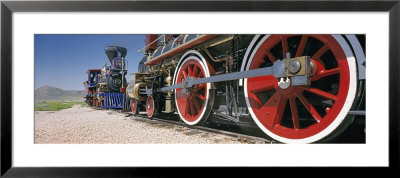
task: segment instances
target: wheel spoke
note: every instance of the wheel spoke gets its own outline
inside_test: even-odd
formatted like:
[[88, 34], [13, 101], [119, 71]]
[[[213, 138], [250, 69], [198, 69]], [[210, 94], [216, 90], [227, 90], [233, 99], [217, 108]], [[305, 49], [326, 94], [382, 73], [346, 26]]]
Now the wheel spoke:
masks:
[[200, 111], [201, 107], [199, 104], [199, 102], [197, 98], [195, 96], [192, 100], [193, 104], [194, 104], [195, 108], [197, 111], [197, 113]]
[[193, 74], [192, 72], [193, 75], [191, 76], [197, 76], [198, 72], [198, 68], [199, 69], [197, 65], [194, 65], [193, 70]]
[[264, 117], [261, 118], [263, 118], [263, 122], [271, 128], [273, 127], [276, 122], [277, 115], [279, 106], [280, 105], [282, 96], [280, 94], [276, 93], [260, 108], [259, 107], [259, 112], [261, 115], [262, 113]]
[[266, 54], [264, 54], [259, 57], [263, 59], [256, 59], [255, 63], [253, 64], [255, 68], [259, 68], [263, 62], [264, 64], [265, 62], [264, 58]]
[[204, 95], [198, 94], [196, 96], [203, 101], [207, 100], [206, 99], [206, 97]]
[[262, 105], [262, 103], [259, 99], [254, 93], [250, 92], [248, 94], [249, 101], [252, 107], [253, 105], [255, 109], [259, 109]]
[[342, 68], [338, 67], [336, 68], [335, 68], [327, 70], [321, 70], [318, 74], [319, 78], [320, 78], [336, 74], [340, 73], [341, 69]]
[[256, 94], [260, 92], [269, 90], [273, 89], [277, 81], [276, 82], [276, 78], [270, 75], [268, 76], [262, 76], [258, 77], [248, 78], [248, 87], [249, 91]]
[[318, 50], [311, 58], [314, 59], [319, 59], [329, 48], [330, 47], [326, 44]]
[[205, 88], [206, 87], [206, 83], [204, 83], [200, 84], [196, 85], [196, 86], [195, 90], [198, 91]]
[[190, 110], [189, 107], [190, 107], [188, 101], [187, 97], [186, 99], [185, 105], [185, 109], [184, 113], [185, 111], [184, 115], [188, 115]]
[[287, 97], [283, 96], [281, 97], [283, 98], [281, 98], [277, 112], [277, 114], [274, 121], [273, 126], [277, 125], [277, 123], [280, 123], [281, 119], [284, 114], [285, 109], [286, 107], [287, 101]]
[[182, 73], [184, 77], [184, 79], [187, 79], [188, 77], [188, 73], [187, 75], [186, 71], [183, 70]]
[[200, 78], [204, 76], [202, 72], [203, 71], [199, 71], [198, 75], [195, 77], [199, 77]]
[[298, 57], [302, 55], [304, 51], [305, 47], [306, 44], [308, 40], [308, 36], [307, 35], [303, 35], [301, 40], [299, 44], [299, 46], [296, 53], [295, 57]]
[[193, 100], [190, 99], [189, 102], [190, 108], [190, 112], [192, 116], [195, 116], [197, 114], [196, 109], [194, 105]]
[[325, 98], [330, 99], [335, 101], [337, 100], [337, 96], [328, 92], [315, 88], [306, 88], [306, 90], [312, 93], [316, 94]]
[[276, 59], [273, 54], [272, 54], [270, 50], [264, 52], [266, 53], [266, 54], [272, 63], [273, 63], [277, 60]]
[[297, 96], [302, 103], [309, 112], [318, 123], [321, 121], [321, 117], [317, 111], [308, 101], [303, 95], [304, 94], [298, 93], [297, 92]]
[[290, 107], [291, 108], [292, 120], [294, 129], [298, 130], [299, 129], [300, 129], [299, 117], [298, 115], [297, 106], [294, 95], [293, 97], [289, 97]]
[[283, 57], [285, 60], [287, 56], [286, 55], [286, 54], [289, 50], [287, 39], [287, 37], [282, 35], [281, 37], [282, 43], [282, 47]]
[[193, 74], [191, 66], [189, 64], [188, 69], [188, 74], [189, 76], [193, 76]]

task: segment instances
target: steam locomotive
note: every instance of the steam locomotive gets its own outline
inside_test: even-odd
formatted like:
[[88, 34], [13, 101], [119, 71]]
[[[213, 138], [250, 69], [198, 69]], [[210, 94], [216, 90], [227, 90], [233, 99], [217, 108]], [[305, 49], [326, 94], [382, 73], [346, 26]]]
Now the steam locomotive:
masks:
[[110, 62], [110, 65], [105, 64], [102, 69], [89, 69], [87, 72], [88, 76], [88, 80], [83, 83], [85, 90], [85, 100], [88, 105], [93, 106], [104, 108], [109, 108], [120, 109], [127, 108], [128, 105], [127, 98], [124, 92], [127, 85], [126, 77], [127, 71], [125, 68], [125, 57], [127, 54], [127, 49], [123, 47], [115, 46], [105, 46], [105, 52]]
[[[137, 114], [144, 110], [149, 118], [168, 113], [177, 113], [182, 121], [189, 125], [202, 125], [211, 117], [215, 117], [239, 124], [246, 123], [254, 123], [270, 138], [283, 143], [309, 143], [330, 141], [339, 135], [358, 120], [365, 121], [365, 35], [324, 35], [320, 34], [268, 35], [232, 35], [168, 34], [162, 35], [152, 34], [146, 36], [146, 46], [141, 50], [144, 55], [140, 62], [137, 73], [131, 74], [129, 84], [126, 89], [126, 94], [130, 101], [130, 107], [133, 114]], [[107, 78], [106, 82], [112, 81], [111, 85], [107, 84], [109, 93], [116, 91], [112, 84], [124, 85], [112, 79], [113, 69], [104, 68], [100, 71], [94, 70], [88, 70], [90, 74]], [[100, 83], [95, 87], [89, 82], [88, 89], [93, 96], [88, 95], [88, 103], [98, 105], [99, 98], [95, 101], [97, 93], [103, 91]], [[117, 51], [124, 52], [118, 48], [112, 48], [109, 59], [118, 58]], [[114, 77], [123, 80], [119, 74]]]

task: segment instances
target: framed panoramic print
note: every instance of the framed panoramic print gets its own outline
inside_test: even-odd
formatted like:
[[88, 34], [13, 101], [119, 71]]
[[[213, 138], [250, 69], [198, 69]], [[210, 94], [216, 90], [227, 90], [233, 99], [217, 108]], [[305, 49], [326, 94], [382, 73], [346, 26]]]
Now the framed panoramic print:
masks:
[[[55, 176], [91, 177], [164, 176], [177, 174], [177, 168], [204, 173], [209, 172], [187, 168], [288, 167], [398, 167], [398, 108], [399, 33], [400, 1], [127, 1], [1, 1], [1, 175], [6, 177]], [[228, 174], [234, 170], [226, 170]]]

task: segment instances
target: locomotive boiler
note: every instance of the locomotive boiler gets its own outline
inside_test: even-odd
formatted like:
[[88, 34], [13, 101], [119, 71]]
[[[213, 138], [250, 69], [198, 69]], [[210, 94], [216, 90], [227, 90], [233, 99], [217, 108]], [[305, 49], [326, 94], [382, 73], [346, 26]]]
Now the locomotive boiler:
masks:
[[138, 67], [138, 72], [131, 75], [130, 82], [126, 92], [131, 101], [131, 109], [134, 115], [144, 110], [149, 118], [155, 117], [160, 114], [171, 113], [177, 113], [182, 121], [189, 125], [198, 125], [203, 124], [211, 117], [215, 117], [239, 124], [246, 123], [254, 123], [270, 138], [283, 143], [308, 143], [329, 141], [335, 138], [358, 120], [365, 120], [365, 35], [325, 35], [321, 34], [265, 35], [219, 35], [182, 34], [178, 35], [146, 35], [146, 45], [142, 50], [144, 56]]
[[124, 108], [127, 102], [123, 101], [126, 97], [125, 94], [125, 90], [127, 85], [126, 76], [127, 72], [125, 64], [125, 57], [127, 54], [127, 49], [123, 47], [115, 46], [108, 46], [104, 49], [111, 65], [107, 66], [107, 62], [101, 69], [89, 69], [87, 72], [88, 76], [88, 80], [84, 82], [85, 90], [86, 91], [85, 98], [87, 105], [94, 106], [104, 108]]

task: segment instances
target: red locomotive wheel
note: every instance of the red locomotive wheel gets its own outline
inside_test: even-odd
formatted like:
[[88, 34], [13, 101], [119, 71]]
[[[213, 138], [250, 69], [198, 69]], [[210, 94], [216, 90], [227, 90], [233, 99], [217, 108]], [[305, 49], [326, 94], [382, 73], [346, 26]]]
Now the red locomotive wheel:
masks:
[[[182, 88], [175, 89], [175, 100], [178, 112], [180, 116], [181, 120], [190, 125], [194, 125], [203, 123], [207, 118], [211, 110], [213, 102], [214, 94], [213, 92], [210, 92], [210, 83], [201, 84], [195, 85], [191, 88], [189, 88], [184, 93]], [[198, 57], [194, 56], [188, 56], [183, 62], [177, 70], [175, 80], [175, 84], [183, 83], [182, 82], [183, 79], [187, 80], [189, 76], [197, 78], [202, 78], [210, 76], [208, 68]]]
[[138, 105], [137, 100], [133, 99], [131, 99], [131, 108], [132, 112], [134, 115], [138, 114], [138, 108], [137, 103]]
[[326, 138], [339, 131], [338, 126], [342, 124], [347, 125], [351, 120], [346, 116], [352, 105], [355, 95], [357, 86], [356, 64], [350, 48], [343, 38], [339, 35], [265, 35], [256, 46], [250, 57], [246, 70], [272, 66], [276, 60], [285, 58], [287, 53], [290, 53], [292, 57], [305, 56], [310, 56], [313, 67], [313, 73], [311, 79], [311, 85], [307, 86], [292, 86], [289, 79], [276, 79], [272, 75], [245, 79], [244, 84], [245, 97], [250, 113], [257, 124], [267, 135], [278, 141], [288, 143], [308, 143], [318, 141]]
[[146, 102], [146, 112], [148, 117], [151, 118], [154, 116], [156, 110], [155, 108], [155, 104], [152, 96], [148, 96]]

